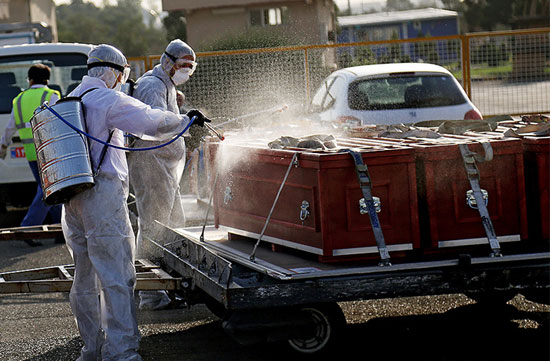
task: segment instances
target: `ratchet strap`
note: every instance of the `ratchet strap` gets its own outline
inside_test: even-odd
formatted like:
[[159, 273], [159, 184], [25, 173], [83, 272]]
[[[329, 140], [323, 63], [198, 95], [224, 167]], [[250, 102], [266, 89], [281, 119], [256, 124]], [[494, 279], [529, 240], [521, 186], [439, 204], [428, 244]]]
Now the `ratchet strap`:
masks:
[[351, 155], [355, 165], [355, 169], [359, 183], [366, 205], [372, 228], [374, 236], [381, 259], [380, 266], [387, 266], [391, 265], [390, 260], [390, 256], [386, 246], [381, 226], [378, 217], [372, 194], [372, 185], [367, 166], [363, 161], [361, 153], [347, 149], [341, 150], [348, 153]]
[[493, 157], [493, 151], [489, 142], [484, 141], [479, 143], [481, 143], [486, 154], [482, 156], [474, 152], [470, 151], [467, 144], [459, 144], [459, 148], [461, 153], [467, 176], [476, 202], [477, 208], [481, 218], [481, 221], [488, 239], [489, 244], [492, 250], [491, 256], [496, 257], [501, 256], [500, 247], [489, 213], [487, 206], [484, 199], [480, 185], [480, 173], [475, 162], [491, 161]]
[[265, 221], [264, 226], [249, 258], [251, 261], [255, 262], [255, 254], [269, 223], [272, 215], [281, 193], [288, 178], [290, 172], [293, 166], [298, 168], [298, 152], [295, 152], [289, 164], [286, 172], [275, 198], [270, 211]]

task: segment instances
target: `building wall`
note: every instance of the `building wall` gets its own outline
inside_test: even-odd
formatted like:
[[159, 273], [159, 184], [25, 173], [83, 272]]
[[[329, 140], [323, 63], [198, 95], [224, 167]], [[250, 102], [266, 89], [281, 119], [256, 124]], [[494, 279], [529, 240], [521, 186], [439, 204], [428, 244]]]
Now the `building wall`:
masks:
[[459, 34], [458, 22], [458, 18], [447, 18], [445, 19], [429, 19], [423, 20], [415, 24], [415, 22], [409, 22], [407, 25], [407, 33], [405, 38], [413, 38], [430, 35], [431, 36], [442, 36], [455, 35]]
[[32, 23], [43, 22], [51, 26], [52, 29], [53, 41], [57, 41], [57, 28], [55, 12], [55, 5], [53, 0], [0, 0], [0, 23]]
[[[385, 41], [394, 39], [396, 34], [398, 39], [407, 39], [427, 37], [458, 35], [459, 31], [458, 18], [453, 17], [451, 18], [423, 19], [419, 20], [388, 23], [361, 25], [350, 25], [342, 28], [338, 37], [338, 43], [370, 41]], [[415, 61], [421, 60], [442, 63], [452, 62], [457, 60], [457, 52], [444, 41], [440, 41], [430, 44], [434, 48], [429, 48], [425, 45], [403, 44], [398, 47], [402, 56], [408, 56], [410, 60]], [[387, 54], [391, 51], [391, 47], [386, 45], [379, 45], [371, 48], [375, 57], [379, 58]]]
[[55, 3], [51, 0], [30, 0], [30, 22], [44, 22], [51, 26], [52, 30], [52, 42], [58, 42], [57, 27], [55, 11]]
[[30, 17], [29, 0], [1, 0], [0, 4], [4, 10], [0, 19], [1, 23], [30, 22]]
[[[327, 33], [334, 30], [334, 13], [332, 0], [301, 0], [299, 1], [246, 1], [246, 5], [238, 6], [233, 6], [237, 2], [231, 2], [232, 6], [226, 6], [213, 8], [196, 8], [192, 10], [184, 10], [187, 23], [187, 41], [193, 47], [199, 48], [222, 38], [235, 34], [243, 33], [254, 28], [265, 29], [287, 36], [298, 44], [310, 44], [327, 43], [328, 37]], [[279, 25], [253, 26], [250, 23], [250, 12], [255, 10], [286, 7], [288, 11], [288, 23]], [[212, 1], [206, 3], [230, 3], [227, 1]]]
[[401, 23], [386, 23], [378, 25], [371, 24], [367, 26], [354, 25], [350, 26], [342, 27], [338, 38], [338, 42], [350, 42], [369, 41], [390, 40], [393, 33], [397, 33], [399, 39], [406, 39], [415, 38], [423, 36], [440, 36], [455, 35], [459, 34], [458, 18], [439, 18], [437, 19], [426, 19], [415, 21], [409, 21]]

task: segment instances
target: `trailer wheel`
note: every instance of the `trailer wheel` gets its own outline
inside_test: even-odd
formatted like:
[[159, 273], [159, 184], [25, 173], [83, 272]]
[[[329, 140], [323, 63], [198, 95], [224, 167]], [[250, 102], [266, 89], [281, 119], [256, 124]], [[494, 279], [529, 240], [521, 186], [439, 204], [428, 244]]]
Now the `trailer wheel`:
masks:
[[313, 327], [309, 335], [303, 337], [299, 337], [288, 339], [288, 343], [293, 351], [306, 355], [317, 355], [321, 352], [328, 350], [335, 344], [342, 330], [346, 323], [345, 317], [341, 309], [336, 302], [328, 304], [324, 304], [308, 305], [300, 307], [300, 311], [307, 313], [309, 317], [313, 320]]
[[230, 315], [231, 311], [226, 308], [223, 304], [210, 297], [207, 296], [204, 303], [210, 312], [211, 312], [217, 317], [221, 319], [225, 319], [226, 318]]

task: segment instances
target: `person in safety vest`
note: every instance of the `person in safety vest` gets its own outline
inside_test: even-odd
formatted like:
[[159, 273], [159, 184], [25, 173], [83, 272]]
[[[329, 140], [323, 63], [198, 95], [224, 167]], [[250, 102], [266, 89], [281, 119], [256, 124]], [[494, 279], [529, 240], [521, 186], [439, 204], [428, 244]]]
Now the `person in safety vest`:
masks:
[[[30, 67], [28, 71], [28, 81], [30, 87], [13, 99], [13, 106], [10, 120], [6, 128], [0, 144], [0, 158], [5, 158], [6, 154], [7, 148], [11, 143], [13, 134], [17, 131], [20, 139], [23, 144], [26, 157], [34, 177], [37, 183], [37, 189], [33, 200], [25, 216], [20, 225], [27, 226], [42, 225], [49, 213], [52, 223], [59, 223], [61, 218], [61, 205], [50, 206], [46, 205], [42, 198], [43, 193], [38, 169], [36, 152], [30, 122], [35, 110], [39, 107], [46, 101], [51, 105], [55, 104], [60, 97], [60, 93], [47, 87], [50, 76], [50, 68], [43, 64], [35, 64]], [[42, 244], [33, 240], [25, 240], [30, 246], [37, 246]]]
[[[136, 283], [135, 258], [135, 237], [131, 226], [127, 204], [128, 190], [128, 168], [124, 149], [109, 147], [104, 153], [105, 145], [90, 138], [90, 157], [94, 173], [101, 164], [98, 174], [94, 178], [95, 186], [75, 195], [63, 205], [62, 224], [63, 233], [75, 264], [74, 280], [70, 292], [70, 304], [84, 344], [78, 361], [97, 360], [140, 361], [141, 357], [137, 351], [140, 337], [136, 317], [136, 309], [134, 301], [134, 291]], [[82, 105], [85, 110], [85, 121], [89, 135], [106, 141], [110, 138], [110, 144], [122, 147], [124, 143], [124, 131], [142, 139], [167, 140], [185, 130], [191, 122], [190, 116], [153, 108], [119, 90], [128, 78], [130, 69], [124, 54], [113, 46], [103, 44], [95, 47], [88, 53], [88, 74], [68, 96], [81, 97]], [[202, 125], [209, 120], [200, 114], [195, 114], [194, 124]]]
[[[130, 152], [128, 156], [130, 183], [134, 192], [138, 214], [137, 255], [141, 258], [146, 257], [151, 250], [146, 238], [154, 239], [158, 225], [155, 220], [172, 227], [183, 227], [185, 223], [184, 211], [179, 190], [179, 186], [185, 166], [186, 156], [185, 140], [181, 137], [168, 146], [148, 152]], [[133, 96], [155, 109], [167, 110], [176, 114], [180, 113], [176, 86], [184, 84], [193, 73], [197, 65], [195, 53], [191, 47], [180, 39], [175, 39], [169, 43], [160, 59], [160, 63], [137, 80], [134, 90]], [[139, 295], [140, 299], [139, 309], [163, 309], [172, 303], [165, 291], [141, 291]], [[137, 147], [151, 147], [159, 143], [138, 138], [132, 146]], [[194, 114], [195, 110], [190, 110], [187, 114]]]

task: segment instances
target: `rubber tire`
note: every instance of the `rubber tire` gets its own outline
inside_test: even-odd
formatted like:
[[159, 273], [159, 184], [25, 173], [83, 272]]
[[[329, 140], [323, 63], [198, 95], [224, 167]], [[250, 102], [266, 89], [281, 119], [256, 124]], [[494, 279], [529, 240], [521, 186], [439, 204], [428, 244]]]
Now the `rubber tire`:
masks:
[[312, 317], [315, 323], [315, 336], [310, 338], [304, 339], [295, 338], [287, 340], [290, 350], [303, 356], [310, 357], [318, 357], [321, 353], [324, 355], [332, 350], [337, 343], [346, 324], [346, 319], [341, 309], [337, 303], [325, 303], [321, 304], [306, 305], [299, 307], [301, 311], [306, 312]]

